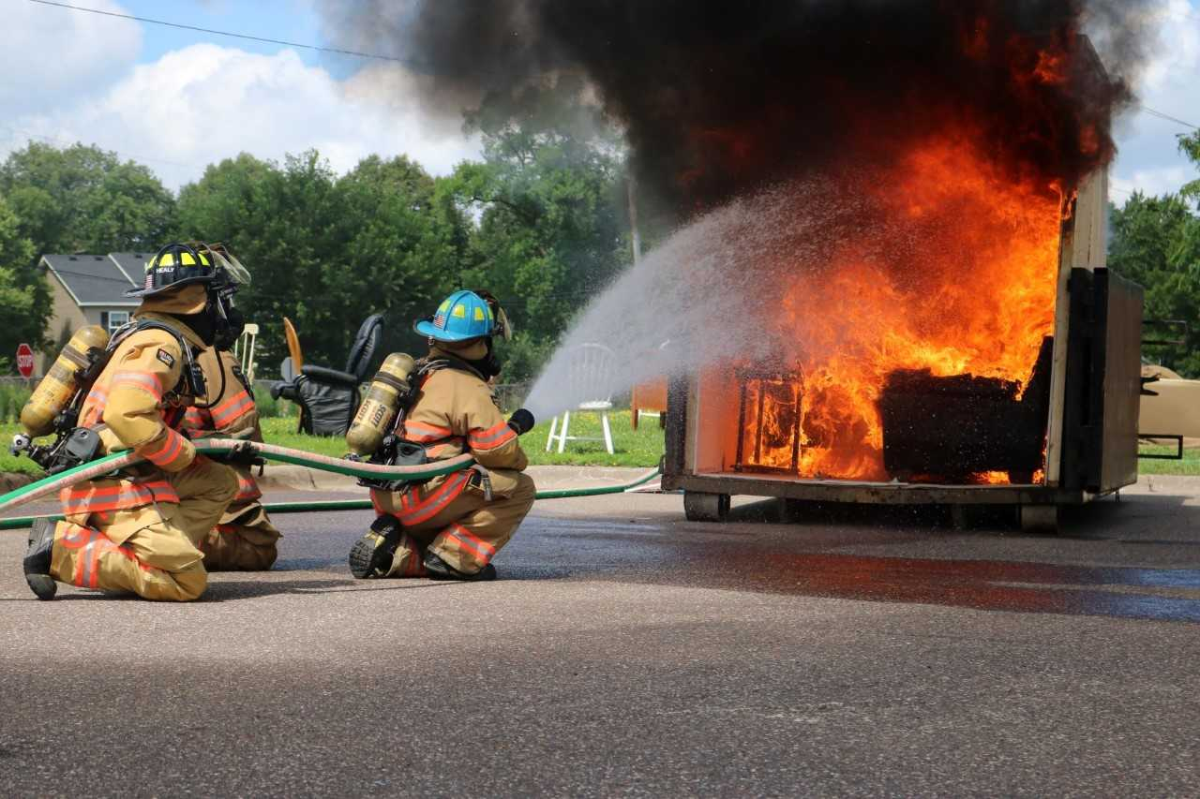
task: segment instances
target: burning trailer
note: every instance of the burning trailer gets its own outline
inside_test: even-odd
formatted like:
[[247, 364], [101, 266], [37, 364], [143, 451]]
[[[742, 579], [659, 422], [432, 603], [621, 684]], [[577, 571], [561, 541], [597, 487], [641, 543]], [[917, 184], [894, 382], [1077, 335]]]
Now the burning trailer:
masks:
[[[1021, 318], [1002, 320], [1005, 325], [1037, 319], [1012, 335], [1024, 335], [1023, 357], [972, 373], [956, 370], [954, 360], [933, 366], [909, 344], [844, 340], [844, 347], [780, 368], [749, 367], [699, 370], [671, 381], [669, 389], [664, 488], [683, 490], [686, 515], [692, 521], [722, 521], [734, 494], [825, 502], [1018, 506], [1024, 528], [1055, 528], [1060, 505], [1085, 503], [1138, 481], [1138, 414], [1141, 390], [1142, 289], [1106, 270], [1104, 241], [1105, 181], [1103, 174], [1092, 177], [1071, 200], [1064, 220], [1055, 209], [1044, 209], [1060, 222], [1053, 268], [1012, 276], [1003, 291], [1026, 291], [1038, 301], [1033, 308], [1012, 308], [1002, 296], [977, 298], [982, 302], [995, 301], [996, 315], [1019, 314]], [[925, 346], [955, 345], [968, 331], [933, 325], [946, 340], [925, 340]], [[887, 327], [863, 321], [863, 337], [886, 335]], [[888, 307], [867, 307], [865, 314], [889, 313]], [[927, 309], [928, 314], [953, 314], [949, 307]]]
[[[735, 494], [821, 502], [1017, 506], [1024, 529], [1056, 529], [1059, 508], [1111, 494], [1137, 481], [1143, 290], [1106, 269], [1107, 161], [1097, 158], [1093, 171], [1073, 178], [1062, 172], [1009, 168], [996, 160], [986, 131], [964, 125], [928, 133], [891, 160], [874, 162], [871, 181], [856, 172], [844, 185], [861, 199], [817, 268], [774, 270], [785, 277], [771, 285], [784, 321], [769, 333], [771, 358], [691, 370], [670, 383], [664, 489], [683, 489], [686, 514], [690, 520], [723, 520]], [[1052, 43], [1040, 53], [1032, 80], [1054, 84], [1077, 80], [1085, 58], [1086, 80], [1101, 86], [1108, 81], [1087, 39], [1075, 39], [1074, 64]], [[1100, 145], [1087, 140], [1092, 122], [1084, 124], [1081, 151]]]

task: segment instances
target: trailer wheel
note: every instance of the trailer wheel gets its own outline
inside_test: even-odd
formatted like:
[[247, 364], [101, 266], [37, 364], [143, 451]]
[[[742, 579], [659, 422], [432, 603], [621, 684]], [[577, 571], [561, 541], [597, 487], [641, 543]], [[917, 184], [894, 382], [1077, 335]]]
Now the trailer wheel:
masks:
[[1056, 535], [1059, 531], [1059, 507], [1054, 505], [1020, 505], [1020, 522], [1022, 531], [1028, 533], [1036, 533]]
[[731, 500], [730, 495], [724, 494], [716, 494], [685, 491], [684, 496], [684, 507], [686, 520], [694, 522], [725, 522], [728, 516]]

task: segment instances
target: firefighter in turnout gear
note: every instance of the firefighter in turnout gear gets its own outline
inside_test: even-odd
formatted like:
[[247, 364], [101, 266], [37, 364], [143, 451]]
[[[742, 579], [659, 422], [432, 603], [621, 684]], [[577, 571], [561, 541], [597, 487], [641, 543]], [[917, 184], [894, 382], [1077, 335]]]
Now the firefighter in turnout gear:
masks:
[[[210, 436], [245, 439], [256, 442], [263, 441], [253, 390], [232, 350], [244, 328], [244, 319], [237, 308], [229, 311], [229, 325], [217, 339], [214, 347], [206, 350], [196, 359], [204, 374], [207, 396], [188, 409], [183, 420], [183, 428], [192, 439]], [[199, 548], [204, 555], [204, 565], [207, 572], [269, 570], [277, 558], [277, 543], [281, 536], [260, 501], [262, 493], [252, 474], [252, 465], [248, 463], [231, 463], [238, 476], [238, 493], [217, 524], [200, 542]], [[219, 245], [210, 246], [232, 263], [237, 261]]]
[[429, 355], [417, 363], [417, 392], [407, 412], [399, 415], [397, 431], [406, 441], [422, 445], [431, 461], [471, 452], [478, 466], [399, 491], [372, 490], [372, 500], [378, 516], [369, 533], [356, 544], [349, 557], [354, 577], [428, 577], [440, 579], [487, 580], [497, 576], [491, 561], [512, 536], [532, 506], [535, 495], [534, 481], [523, 472], [528, 463], [517, 437], [533, 426], [532, 414], [520, 410], [507, 421], [495, 403], [488, 382], [499, 370], [493, 351], [493, 335], [509, 336], [508, 322], [493, 297], [461, 290], [444, 301], [433, 318], [416, 323], [415, 330], [430, 339]]
[[40, 599], [53, 599], [58, 582], [117, 593], [134, 593], [146, 599], [185, 601], [197, 599], [206, 589], [207, 577], [199, 544], [215, 526], [238, 491], [237, 475], [232, 468], [200, 455], [180, 429], [186, 408], [207, 392], [194, 358], [212, 345], [226, 325], [237, 283], [248, 280], [244, 270], [204, 249], [175, 243], [162, 248], [147, 264], [144, 287], [126, 293], [142, 299], [132, 323], [113, 335], [106, 364], [83, 400], [77, 425], [99, 433], [99, 455], [129, 448], [146, 460], [113, 476], [80, 483], [63, 490], [60, 495], [65, 520], [57, 523], [38, 522], [31, 531], [24, 567], [27, 583]]

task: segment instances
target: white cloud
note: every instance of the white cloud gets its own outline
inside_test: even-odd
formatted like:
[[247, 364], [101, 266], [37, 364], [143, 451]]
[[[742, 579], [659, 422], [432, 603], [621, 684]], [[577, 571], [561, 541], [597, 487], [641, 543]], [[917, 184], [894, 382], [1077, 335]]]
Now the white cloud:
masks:
[[[5, 122], [25, 113], [49, 110], [52, 106], [63, 106], [85, 94], [102, 88], [127, 70], [137, 58], [142, 46], [142, 27], [134, 21], [88, 14], [27, 2], [7, 2], [3, 17], [6, 36], [0, 55], [0, 108]], [[88, 7], [115, 13], [127, 13], [126, 9], [109, 0], [94, 0]]]
[[[1195, 124], [1200, 124], [1196, 117], [1200, 115], [1200, 12], [1187, 0], [1166, 0], [1154, 12], [1159, 39], [1136, 87], [1141, 105]], [[1142, 111], [1118, 122], [1117, 132], [1120, 153], [1113, 171], [1113, 187], [1130, 190], [1136, 187], [1153, 194], [1178, 191], [1182, 184], [1197, 177], [1196, 171], [1178, 151], [1176, 136], [1188, 129]], [[1119, 204], [1124, 196], [1119, 193], [1114, 198]]]
[[316, 148], [340, 171], [346, 171], [368, 154], [408, 154], [436, 174], [448, 173], [461, 159], [478, 156], [479, 142], [462, 137], [459, 123], [427, 118], [414, 98], [413, 79], [394, 66], [365, 72], [340, 82], [322, 68], [306, 66], [295, 52], [287, 49], [269, 57], [207, 43], [168, 53], [154, 63], [138, 65], [106, 91], [78, 105], [20, 119], [19, 128], [61, 140], [92, 142], [148, 164], [172, 188], [199, 177], [205, 165], [244, 151], [265, 159]]

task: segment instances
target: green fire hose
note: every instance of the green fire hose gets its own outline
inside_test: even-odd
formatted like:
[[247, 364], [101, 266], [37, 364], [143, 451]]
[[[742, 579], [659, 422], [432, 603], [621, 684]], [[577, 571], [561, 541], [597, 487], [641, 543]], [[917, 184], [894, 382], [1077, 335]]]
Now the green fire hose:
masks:
[[[253, 443], [253, 447], [259, 456], [267, 460], [360, 478], [397, 480], [402, 479], [423, 480], [456, 472], [474, 465], [474, 459], [468, 454], [420, 466], [386, 466], [346, 460], [263, 443]], [[0, 496], [0, 512], [58, 492], [63, 488], [83, 481], [100, 477], [144, 460], [131, 452], [114, 454], [46, 478]], [[264, 504], [269, 513], [282, 513], [372, 509], [370, 500], [339, 500]], [[656, 469], [628, 484], [595, 488], [549, 490], [536, 493], [537, 500], [582, 497], [621, 493], [648, 483], [661, 473]], [[247, 443], [241, 439], [205, 439], [195, 442], [198, 454], [219, 455]], [[62, 516], [0, 518], [0, 530], [27, 528], [38, 518], [58, 519]]]

